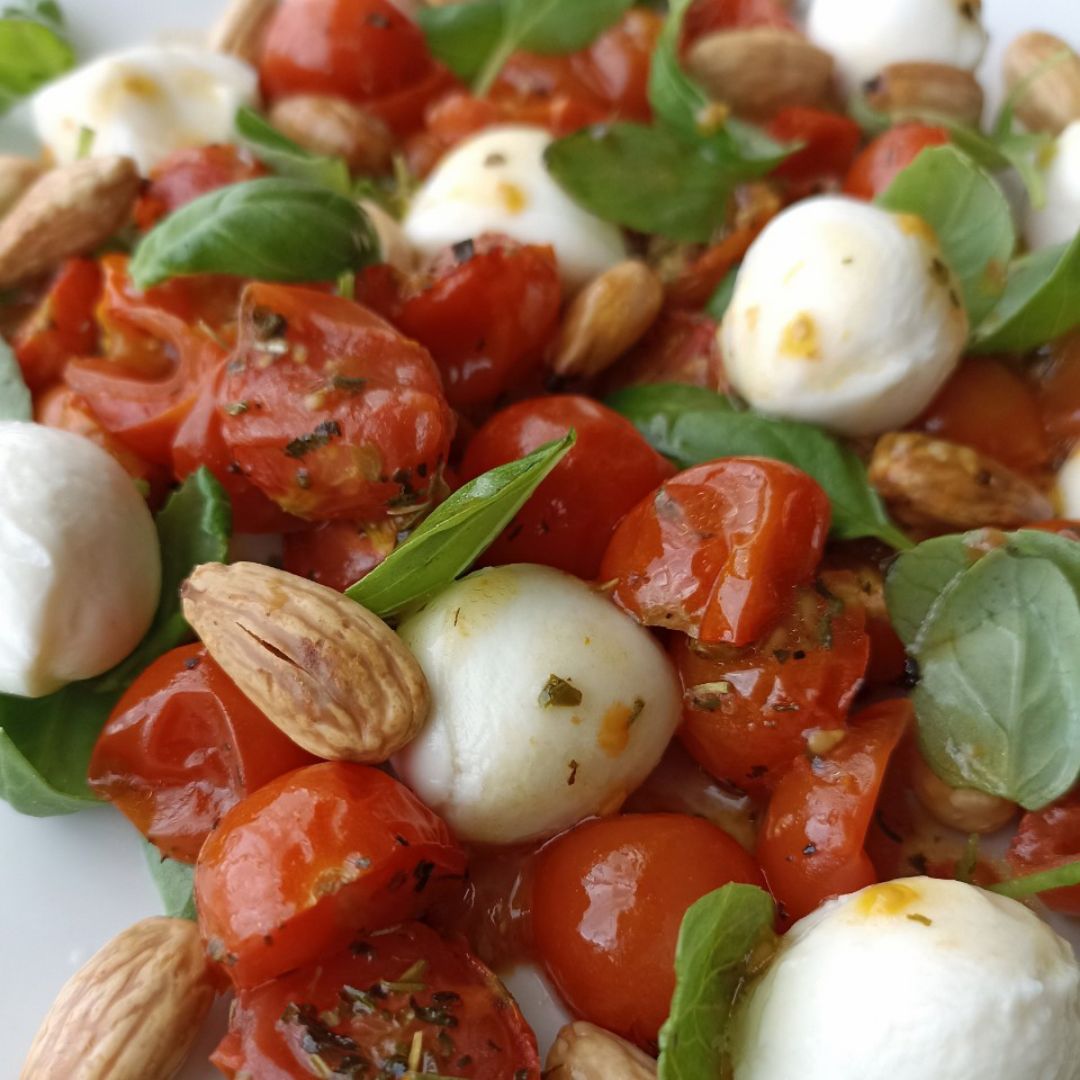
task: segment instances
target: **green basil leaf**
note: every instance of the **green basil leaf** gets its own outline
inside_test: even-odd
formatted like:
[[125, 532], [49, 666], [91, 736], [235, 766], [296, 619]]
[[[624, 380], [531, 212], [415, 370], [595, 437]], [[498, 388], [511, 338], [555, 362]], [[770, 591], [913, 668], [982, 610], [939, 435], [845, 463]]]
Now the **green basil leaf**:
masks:
[[699, 137], [704, 117], [712, 103], [705, 89], [687, 73], [681, 62], [680, 47], [685, 16], [694, 0], [671, 0], [669, 11], [657, 43], [651, 64], [648, 94], [654, 115], [664, 124], [690, 138]]
[[1015, 899], [1024, 899], [1052, 890], [1080, 885], [1080, 861], [1073, 861], [1064, 865], [995, 883], [987, 887], [989, 891]]
[[163, 915], [197, 921], [197, 915], [194, 898], [194, 866], [163, 856], [154, 844], [143, 841], [144, 853], [150, 872], [163, 903]]
[[281, 178], [263, 178], [232, 185], [211, 192], [182, 207], [150, 231], [137, 246], [130, 265], [132, 280], [142, 290], [175, 276], [204, 273], [218, 273], [271, 281], [304, 282], [334, 281], [346, 270], [360, 269], [378, 259], [379, 243], [366, 213], [351, 199], [308, 183]]
[[825, 431], [808, 424], [771, 418], [753, 412], [737, 410], [727, 397], [702, 388], [675, 384], [661, 384], [628, 388], [608, 397], [606, 404], [629, 419], [653, 447], [683, 468], [730, 456], [760, 456], [782, 461], [800, 468], [819, 483], [831, 500], [833, 514], [832, 533], [837, 539], [875, 537], [900, 550], [912, 544], [889, 519], [878, 496], [868, 482], [864, 465], [854, 452]]
[[33, 420], [33, 406], [30, 392], [26, 385], [19, 365], [12, 350], [4, 340], [0, 337], [0, 420]]
[[733, 297], [741, 264], [732, 268], [722, 280], [706, 304], [705, 312], [718, 323], [722, 322]]
[[393, 616], [433, 595], [463, 574], [510, 522], [540, 484], [571, 449], [577, 438], [572, 430], [566, 436], [521, 459], [498, 467], [468, 482], [444, 502], [381, 565], [347, 590], [346, 594], [381, 617]]
[[264, 164], [279, 176], [323, 187], [347, 197], [352, 191], [351, 175], [344, 159], [316, 155], [306, 150], [278, 130], [256, 111], [248, 107], [241, 107], [234, 121], [235, 130], [241, 141]]
[[74, 51], [64, 35], [63, 17], [58, 6], [48, 0], [30, 0], [24, 3], [5, 7], [0, 13], [0, 115], [19, 100], [73, 67], [75, 63]]
[[687, 910], [681, 925], [676, 952], [676, 985], [670, 1013], [659, 1034], [658, 1080], [712, 1080], [729, 1074], [731, 1050], [731, 1023], [739, 990], [746, 977], [748, 962], [753, 952], [774, 937], [775, 906], [769, 894], [756, 886], [732, 883], [701, 898]]
[[498, 47], [503, 31], [503, 0], [468, 0], [464, 2], [435, 7], [423, 7], [417, 14], [417, 20], [425, 34], [428, 46], [434, 56], [465, 81], [472, 82], [483, 70], [486, 60]]
[[38, 817], [70, 813], [98, 803], [86, 783], [86, 769], [95, 741], [116, 701], [139, 673], [158, 656], [188, 639], [189, 631], [180, 612], [179, 585], [195, 566], [204, 561], [223, 561], [227, 556], [229, 533], [228, 496], [204, 468], [190, 477], [157, 517], [157, 527], [162, 546], [163, 586], [159, 607], [148, 634], [128, 659], [101, 677], [69, 685], [49, 696], [33, 699], [0, 694], [0, 796], [20, 812]]
[[992, 177], [954, 147], [938, 147], [924, 150], [913, 163], [901, 172], [876, 202], [888, 210], [918, 215], [933, 228], [940, 242], [946, 261], [962, 285], [965, 303], [972, 327], [977, 326], [993, 307], [1004, 289], [1007, 266], [1017, 243], [1011, 210], [1004, 194]]

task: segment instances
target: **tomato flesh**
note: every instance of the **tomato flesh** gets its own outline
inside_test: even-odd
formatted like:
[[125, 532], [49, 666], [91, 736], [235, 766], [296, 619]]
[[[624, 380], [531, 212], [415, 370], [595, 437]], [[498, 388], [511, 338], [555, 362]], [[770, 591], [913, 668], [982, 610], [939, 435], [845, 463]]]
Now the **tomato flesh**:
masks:
[[869, 201], [884, 192], [900, 172], [913, 162], [925, 148], [949, 144], [948, 129], [916, 122], [907, 122], [896, 125], [875, 139], [858, 155], [845, 179], [844, 192]]
[[795, 197], [805, 196], [827, 183], [840, 181], [846, 176], [858, 152], [862, 138], [859, 126], [848, 117], [818, 109], [801, 106], [789, 106], [779, 111], [767, 125], [769, 133], [780, 141], [805, 144], [781, 164], [772, 175], [787, 182], [790, 194]]
[[342, 592], [371, 572], [395, 549], [398, 533], [392, 521], [365, 525], [336, 520], [289, 534], [284, 538], [283, 567], [289, 572]]
[[[1080, 859], [1080, 790], [1075, 790], [1068, 795], [1041, 810], [1024, 814], [1007, 852], [1007, 861], [1014, 874], [1020, 876], [1053, 869]], [[1052, 890], [1039, 895], [1039, 899], [1053, 910], [1075, 916], [1080, 916], [1080, 885]]]

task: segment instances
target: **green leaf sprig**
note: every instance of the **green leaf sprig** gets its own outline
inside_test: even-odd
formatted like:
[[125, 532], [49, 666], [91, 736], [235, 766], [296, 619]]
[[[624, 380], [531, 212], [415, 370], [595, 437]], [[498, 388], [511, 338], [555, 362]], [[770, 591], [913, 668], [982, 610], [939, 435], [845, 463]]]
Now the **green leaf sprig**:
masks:
[[1014, 899], [1022, 900], [1052, 890], [1080, 885], [1080, 861], [1074, 861], [1049, 869], [1013, 878], [987, 886], [989, 891]]
[[153, 842], [143, 841], [144, 853], [151, 876], [162, 900], [163, 914], [170, 917], [197, 920], [197, 915], [194, 898], [194, 866], [163, 856]]
[[12, 350], [4, 340], [0, 337], [0, 420], [29, 421], [33, 416], [33, 408], [31, 394], [24, 381], [20, 367]]
[[58, 4], [50, 0], [23, 0], [23, 2], [7, 5], [0, 9], [0, 115], [6, 112], [19, 100], [74, 66], [75, 54], [66, 36], [63, 14]]
[[282, 133], [257, 112], [246, 106], [239, 109], [234, 121], [235, 131], [242, 144], [277, 175], [288, 179], [306, 182], [346, 196], [352, 195], [352, 183], [348, 166], [343, 159], [313, 154]]

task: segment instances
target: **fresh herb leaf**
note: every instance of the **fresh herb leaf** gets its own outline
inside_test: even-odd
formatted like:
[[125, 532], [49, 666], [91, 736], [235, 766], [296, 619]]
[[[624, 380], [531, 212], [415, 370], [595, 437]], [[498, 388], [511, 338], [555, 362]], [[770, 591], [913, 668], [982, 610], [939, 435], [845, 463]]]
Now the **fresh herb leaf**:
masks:
[[503, 29], [503, 0], [469, 0], [465, 2], [435, 7], [422, 7], [417, 14], [417, 19], [426, 37], [428, 46], [434, 56], [467, 82], [471, 82], [479, 76], [489, 56], [493, 55], [499, 45]]
[[581, 704], [583, 698], [582, 691], [573, 685], [572, 682], [553, 673], [543, 687], [538, 697], [538, 702], [542, 708], [559, 707], [575, 707]]
[[1024, 899], [1048, 891], [1080, 885], [1080, 861], [1075, 861], [1057, 867], [1010, 879], [988, 886], [988, 891], [1015, 899]]
[[243, 145], [252, 151], [259, 160], [279, 176], [320, 186], [344, 196], [352, 194], [352, 182], [347, 164], [343, 159], [322, 156], [311, 153], [283, 134], [256, 111], [248, 107], [241, 107], [234, 121], [235, 129]]
[[33, 409], [31, 396], [23, 378], [21, 370], [13, 352], [4, 340], [0, 337], [0, 420], [14, 420], [27, 421], [33, 419]]
[[667, 126], [690, 138], [702, 135], [702, 124], [707, 124], [707, 116], [713, 103], [702, 86], [689, 76], [681, 62], [680, 49], [685, 15], [694, 0], [672, 0], [652, 58], [648, 91], [649, 99], [654, 115]]
[[460, 576], [506, 527], [544, 479], [566, 455], [577, 440], [573, 430], [560, 440], [548, 444], [526, 457], [491, 470], [465, 484], [434, 511], [399, 548], [369, 574], [347, 590], [347, 595], [382, 617], [393, 616], [433, 595]]
[[349, 198], [305, 182], [280, 178], [263, 178], [236, 184], [208, 193], [173, 213], [146, 235], [138, 245], [129, 267], [135, 285], [142, 290], [175, 276], [203, 273], [219, 273], [270, 281], [305, 282], [334, 281], [343, 271], [362, 268], [378, 258], [379, 246], [375, 232], [365, 212]]
[[722, 280], [706, 304], [705, 312], [718, 323], [722, 321], [725, 315], [733, 297], [740, 267], [735, 265]]
[[729, 1074], [731, 1047], [731, 1022], [739, 990], [747, 977], [752, 954], [774, 940], [775, 905], [768, 894], [756, 886], [732, 883], [699, 899], [684, 914], [677, 945], [675, 963], [677, 981], [670, 1013], [659, 1034], [658, 1080], [712, 1080]]
[[0, 114], [4, 113], [19, 100], [74, 66], [75, 62], [74, 51], [65, 36], [63, 17], [58, 5], [47, 0], [26, 0], [22, 3], [6, 6], [0, 13]]
[[683, 468], [729, 456], [752, 455], [783, 461], [802, 469], [822, 486], [833, 505], [832, 535], [843, 540], [873, 536], [898, 549], [911, 547], [910, 542], [889, 519], [878, 496], [868, 482], [864, 465], [855, 453], [832, 436], [808, 424], [771, 418], [753, 412], [737, 410], [729, 399], [706, 389], [678, 384], [661, 384], [629, 388], [611, 396], [606, 404], [631, 420], [651, 446]]
[[152, 877], [162, 899], [164, 916], [196, 921], [197, 915], [194, 898], [194, 866], [163, 856], [154, 844], [144, 841], [144, 854]]

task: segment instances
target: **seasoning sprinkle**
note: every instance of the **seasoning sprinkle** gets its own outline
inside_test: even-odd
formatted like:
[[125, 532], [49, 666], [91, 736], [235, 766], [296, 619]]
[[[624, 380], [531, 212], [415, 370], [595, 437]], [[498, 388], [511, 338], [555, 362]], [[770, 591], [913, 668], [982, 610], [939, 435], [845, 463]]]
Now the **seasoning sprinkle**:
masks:
[[561, 707], [575, 707], [581, 704], [583, 697], [581, 690], [573, 685], [570, 681], [552, 673], [538, 696], [538, 702], [542, 708]]

